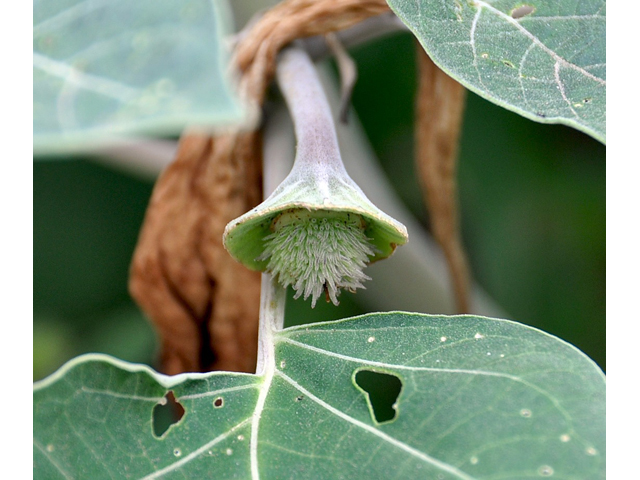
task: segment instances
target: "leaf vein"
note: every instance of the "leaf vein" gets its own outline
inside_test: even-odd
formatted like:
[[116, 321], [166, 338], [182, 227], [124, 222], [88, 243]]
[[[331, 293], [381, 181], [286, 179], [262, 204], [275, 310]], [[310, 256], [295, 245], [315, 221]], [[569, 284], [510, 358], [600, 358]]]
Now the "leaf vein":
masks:
[[606, 85], [606, 81], [592, 74], [581, 67], [570, 62], [560, 56], [548, 47], [538, 38], [520, 24], [520, 22], [489, 4], [481, 0], [475, 0], [475, 4], [479, 7], [479, 11], [483, 8], [485, 8], [509, 23], [515, 27], [556, 61], [564, 67], [575, 70], [592, 80], [595, 81], [601, 85]]
[[280, 371], [274, 373], [292, 385], [295, 388], [322, 407], [346, 421], [368, 432], [393, 445], [407, 453], [423, 461], [464, 480], [474, 480], [472, 477], [461, 471], [451, 465], [430, 456], [383, 432], [344, 413], [313, 394], [295, 381]]
[[34, 444], [43, 454], [48, 461], [68, 480], [73, 480], [73, 478], [55, 461], [49, 453], [40, 443], [33, 439]]
[[160, 470], [158, 470], [142, 478], [141, 480], [152, 480], [177, 469], [186, 463], [212, 447], [214, 445], [222, 441], [247, 424], [251, 420], [251, 416], [236, 425], [230, 429], [199, 448], [183, 458], [175, 462]]

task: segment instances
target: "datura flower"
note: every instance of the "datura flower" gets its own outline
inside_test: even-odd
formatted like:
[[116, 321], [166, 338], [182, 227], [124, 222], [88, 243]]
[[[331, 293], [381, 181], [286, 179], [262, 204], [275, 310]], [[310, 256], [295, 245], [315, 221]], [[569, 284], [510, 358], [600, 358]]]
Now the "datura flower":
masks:
[[224, 246], [234, 258], [252, 270], [265, 271], [274, 276], [283, 287], [291, 286], [296, 291], [294, 298], [311, 296], [313, 307], [322, 293], [337, 306], [341, 289], [352, 291], [363, 286], [363, 282], [369, 278], [363, 271], [367, 264], [387, 257], [408, 240], [406, 227], [374, 206], [345, 170], [339, 151], [335, 130], [329, 108], [311, 62], [303, 51], [289, 48], [282, 56], [277, 69], [278, 80], [292, 115], [296, 132], [297, 148], [295, 163], [289, 175], [264, 202], [227, 225], [223, 237]]
[[313, 307], [323, 291], [335, 305], [341, 288], [352, 291], [363, 286], [362, 282], [370, 278], [362, 272], [367, 264], [388, 257], [398, 246], [407, 242], [407, 234], [404, 226], [375, 207], [342, 168], [312, 168], [310, 173], [297, 162], [292, 172], [265, 202], [228, 224], [223, 237], [224, 246], [232, 256], [252, 270], [265, 271], [275, 276], [284, 287], [291, 285], [296, 292], [295, 298], [311, 296]]

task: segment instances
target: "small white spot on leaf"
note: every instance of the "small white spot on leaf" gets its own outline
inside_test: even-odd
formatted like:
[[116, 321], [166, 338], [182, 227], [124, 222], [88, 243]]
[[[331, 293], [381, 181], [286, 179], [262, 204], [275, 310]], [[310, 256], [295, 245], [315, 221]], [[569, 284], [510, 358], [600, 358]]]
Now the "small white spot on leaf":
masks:
[[547, 465], [542, 465], [538, 470], [538, 474], [541, 476], [552, 476], [554, 472], [554, 471], [552, 467]]

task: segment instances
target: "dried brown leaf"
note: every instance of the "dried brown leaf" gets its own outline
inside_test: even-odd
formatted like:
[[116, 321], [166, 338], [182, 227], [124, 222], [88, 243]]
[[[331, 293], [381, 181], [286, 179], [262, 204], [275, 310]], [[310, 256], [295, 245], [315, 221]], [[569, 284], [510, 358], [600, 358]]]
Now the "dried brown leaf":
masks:
[[[230, 137], [213, 138], [202, 135], [184, 135], [175, 160], [160, 177], [154, 189], [131, 266], [130, 289], [132, 295], [154, 323], [160, 338], [162, 370], [170, 374], [191, 371], [218, 369], [250, 372], [255, 369], [260, 281], [260, 274], [249, 270], [234, 261], [223, 248], [221, 239], [226, 223], [256, 205], [261, 197], [259, 165], [260, 145], [258, 132], [239, 135], [235, 144]], [[244, 155], [239, 155], [239, 149], [244, 149]]]
[[425, 201], [429, 212], [433, 235], [443, 250], [451, 275], [457, 307], [460, 313], [469, 312], [469, 271], [460, 233], [456, 175], [457, 169], [458, 146], [466, 94], [464, 87], [445, 73], [433, 63], [419, 43], [417, 49], [419, 77], [416, 112], [416, 164]]

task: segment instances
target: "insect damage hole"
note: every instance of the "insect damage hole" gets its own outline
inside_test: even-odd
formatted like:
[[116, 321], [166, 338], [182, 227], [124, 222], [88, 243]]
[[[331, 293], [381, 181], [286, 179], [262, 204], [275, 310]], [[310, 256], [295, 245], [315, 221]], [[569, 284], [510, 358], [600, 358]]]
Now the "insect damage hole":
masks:
[[183, 418], [185, 411], [183, 407], [175, 398], [173, 391], [169, 391], [165, 396], [162, 402], [160, 402], [154, 406], [152, 414], [152, 427], [154, 436], [160, 438], [166, 434], [170, 427], [178, 423]]
[[354, 372], [353, 380], [356, 386], [364, 395], [374, 422], [379, 424], [391, 422], [395, 420], [397, 416], [397, 401], [402, 389], [402, 382], [400, 378], [393, 374], [371, 370], [361, 369]]

